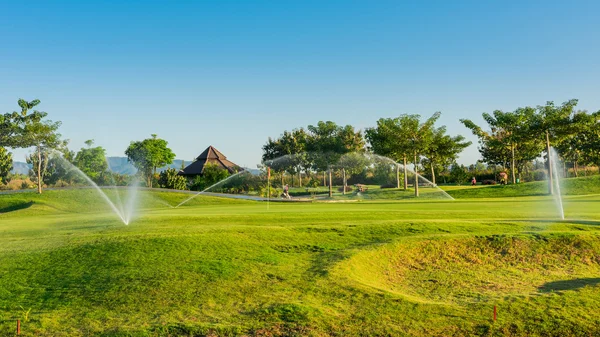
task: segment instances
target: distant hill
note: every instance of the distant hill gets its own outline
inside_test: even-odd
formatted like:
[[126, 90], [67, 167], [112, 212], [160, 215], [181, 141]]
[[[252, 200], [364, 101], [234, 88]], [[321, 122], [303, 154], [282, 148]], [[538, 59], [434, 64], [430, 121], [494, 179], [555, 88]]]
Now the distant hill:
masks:
[[13, 168], [10, 173], [24, 174], [28, 174], [29, 171], [31, 167], [31, 165], [24, 162], [15, 162], [17, 161], [13, 162]]
[[[126, 157], [107, 157], [109, 165], [109, 169], [113, 172], [121, 174], [130, 175], [135, 174], [138, 170], [130, 163], [129, 163]], [[13, 164], [13, 168], [12, 173], [27, 174], [32, 166], [24, 162], [19, 162], [15, 161]], [[183, 160], [176, 160], [172, 164], [162, 168], [158, 169], [159, 172], [169, 168], [181, 169], [182, 164]], [[184, 165], [189, 165], [192, 161], [186, 161]]]
[[[131, 163], [129, 163], [127, 157], [107, 157], [109, 165], [110, 170], [116, 173], [129, 175], [134, 174], [138, 171]], [[170, 168], [174, 168], [178, 170], [181, 169], [183, 160], [175, 159], [172, 164], [158, 169], [159, 173], [166, 169]], [[184, 165], [189, 165], [192, 161], [186, 161]]]

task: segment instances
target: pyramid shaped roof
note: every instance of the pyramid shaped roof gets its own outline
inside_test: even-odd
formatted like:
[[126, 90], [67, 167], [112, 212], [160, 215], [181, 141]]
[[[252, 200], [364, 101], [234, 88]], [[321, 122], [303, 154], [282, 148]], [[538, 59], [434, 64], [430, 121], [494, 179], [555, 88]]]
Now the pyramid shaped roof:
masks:
[[222, 168], [227, 170], [231, 173], [233, 173], [240, 170], [240, 167], [236, 164], [228, 160], [226, 156], [211, 145], [206, 149], [197, 157], [195, 161], [183, 169], [179, 174], [186, 176], [191, 176], [202, 175], [205, 167], [208, 164], [216, 165]]
[[196, 160], [209, 159], [227, 159], [225, 155], [224, 155], [219, 151], [211, 145], [199, 155], [196, 159]]

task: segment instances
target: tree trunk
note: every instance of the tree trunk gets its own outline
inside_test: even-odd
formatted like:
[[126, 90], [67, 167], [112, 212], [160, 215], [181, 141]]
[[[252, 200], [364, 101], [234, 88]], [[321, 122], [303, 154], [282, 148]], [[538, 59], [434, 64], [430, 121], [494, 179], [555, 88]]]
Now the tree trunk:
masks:
[[546, 131], [546, 147], [547, 155], [548, 175], [548, 190], [550, 195], [554, 195], [553, 180], [553, 169], [551, 164], [550, 143], [549, 137], [549, 133], [550, 132]]
[[417, 156], [415, 152], [414, 159], [414, 172], [415, 176], [414, 181], [415, 197], [418, 197], [419, 195], [418, 175], [417, 158]]
[[407, 158], [405, 153], [403, 157], [404, 173], [404, 189], [406, 192], [408, 184], [407, 166]]
[[329, 170], [329, 196], [331, 199], [332, 195], [332, 178], [331, 167]]
[[327, 186], [326, 179], [326, 171], [323, 171], [323, 186]]
[[294, 185], [294, 174], [291, 174], [291, 183], [290, 187], [293, 187]]
[[432, 161], [431, 166], [432, 182], [435, 187], [436, 185], [436, 180], [434, 168], [433, 162]]
[[38, 144], [37, 148], [38, 156], [38, 167], [37, 172], [38, 194], [42, 194], [42, 180], [41, 169], [42, 165], [41, 152], [41, 148]]
[[346, 175], [345, 168], [342, 168], [343, 180], [343, 193], [341, 194], [345, 195], [346, 193]]
[[563, 161], [563, 178], [567, 178], [567, 174], [568, 172], [566, 167], [566, 163], [567, 162]]
[[514, 154], [515, 149], [514, 144], [511, 143], [511, 169], [512, 183], [515, 184], [516, 184], [515, 159], [515, 152]]
[[396, 165], [396, 175], [397, 185], [397, 189], [400, 189], [400, 170], [399, 166], [400, 166], [397, 162]]
[[281, 184], [282, 188], [283, 188], [285, 184], [284, 183], [284, 173], [282, 170], [281, 175]]
[[578, 177], [578, 165], [576, 161], [574, 164], [573, 170], [574, 169], [575, 178], [576, 177]]
[[299, 187], [302, 187], [302, 173], [299, 169], [299, 177], [298, 175], [299, 183]]

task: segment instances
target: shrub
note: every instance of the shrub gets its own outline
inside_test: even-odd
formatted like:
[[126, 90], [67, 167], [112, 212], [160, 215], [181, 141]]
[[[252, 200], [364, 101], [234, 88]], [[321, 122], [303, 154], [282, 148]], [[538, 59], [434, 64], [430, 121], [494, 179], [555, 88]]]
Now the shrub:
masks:
[[164, 188], [180, 190], [185, 190], [187, 187], [187, 183], [186, 179], [182, 176], [178, 175], [178, 170], [171, 168], [161, 172], [159, 176], [158, 182], [160, 187]]
[[316, 187], [320, 186], [321, 183], [319, 179], [311, 178], [309, 182], [305, 185], [305, 187], [309, 187], [316, 188]]
[[379, 187], [382, 189], [393, 188], [397, 188], [397, 185], [395, 184], [384, 184]]
[[496, 181], [494, 180], [484, 180], [483, 182], [482, 180], [482, 185], [496, 185]]
[[63, 180], [59, 179], [54, 185], [54, 187], [67, 187], [71, 185], [67, 182]]
[[[351, 192], [353, 191], [353, 187], [351, 186], [346, 186], [346, 192]], [[344, 188], [343, 187], [339, 187], [338, 190], [339, 192], [343, 192]]]
[[[271, 186], [270, 189], [270, 198], [279, 198], [282, 192], [282, 190], [279, 190]], [[260, 190], [260, 196], [265, 198], [269, 197], [269, 189], [267, 186], [263, 186]]]

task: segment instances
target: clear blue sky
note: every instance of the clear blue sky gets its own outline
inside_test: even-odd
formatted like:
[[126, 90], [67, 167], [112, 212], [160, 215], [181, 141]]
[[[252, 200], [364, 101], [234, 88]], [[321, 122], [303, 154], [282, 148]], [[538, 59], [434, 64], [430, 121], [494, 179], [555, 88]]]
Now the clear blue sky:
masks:
[[[363, 128], [374, 125], [377, 119], [407, 113], [431, 114], [441, 110], [442, 120], [452, 134], [462, 134], [477, 142], [457, 120], [466, 117], [481, 121], [481, 113], [497, 109], [512, 110], [519, 106], [580, 98], [580, 109], [600, 110], [600, 26], [598, 1], [268, 1], [214, 1], [0, 1], [0, 113], [15, 110], [18, 97], [42, 100], [41, 109], [48, 112], [50, 119], [62, 121], [61, 134], [71, 140], [71, 149], [78, 150], [86, 139], [93, 139], [112, 156], [121, 156], [131, 140], [140, 140], [154, 133], [167, 140], [179, 159], [191, 160], [211, 143], [239, 165], [255, 166], [260, 160], [261, 148], [268, 136], [276, 137], [283, 131], [326, 120]], [[461, 163], [470, 163], [480, 158], [475, 144], [462, 155]], [[23, 162], [25, 150], [16, 150], [15, 159]]]

